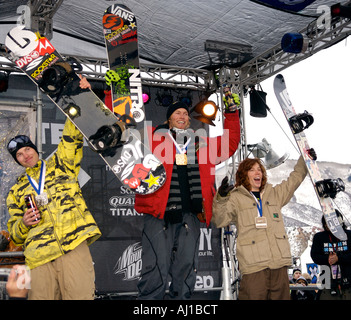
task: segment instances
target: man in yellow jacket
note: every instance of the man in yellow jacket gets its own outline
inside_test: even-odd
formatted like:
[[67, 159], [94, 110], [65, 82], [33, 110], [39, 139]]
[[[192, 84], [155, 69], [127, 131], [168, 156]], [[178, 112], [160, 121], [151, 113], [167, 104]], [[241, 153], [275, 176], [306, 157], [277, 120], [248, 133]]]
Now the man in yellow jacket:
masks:
[[[26, 168], [25, 172], [18, 178], [16, 183], [9, 192], [7, 199], [7, 204], [10, 216], [8, 223], [8, 229], [14, 244], [23, 246], [26, 264], [31, 270], [30, 276], [32, 280], [28, 296], [30, 300], [41, 299], [93, 299], [95, 288], [94, 280], [95, 276], [92, 258], [88, 246], [98, 238], [101, 234], [92, 215], [88, 210], [78, 183], [78, 175], [83, 154], [83, 136], [69, 119], [67, 120], [62, 134], [62, 138], [54, 155], [46, 161], [40, 160], [36, 147], [27, 136], [17, 136], [9, 142], [7, 148], [17, 163]], [[32, 199], [37, 205], [37, 209], [32, 209], [26, 206], [25, 199], [27, 195], [32, 195]]]

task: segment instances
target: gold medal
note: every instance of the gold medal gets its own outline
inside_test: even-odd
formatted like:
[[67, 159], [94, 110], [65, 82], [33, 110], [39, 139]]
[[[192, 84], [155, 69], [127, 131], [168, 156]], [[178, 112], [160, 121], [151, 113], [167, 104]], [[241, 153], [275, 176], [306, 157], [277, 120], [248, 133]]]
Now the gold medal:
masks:
[[176, 165], [187, 165], [187, 157], [186, 153], [187, 147], [189, 144], [191, 140], [191, 138], [188, 139], [185, 145], [181, 144], [178, 144], [169, 131], [168, 133], [170, 137], [173, 141], [175, 145], [177, 152], [175, 156], [176, 161]]
[[177, 153], [176, 156], [176, 164], [179, 165], [187, 165], [187, 155], [184, 153]]

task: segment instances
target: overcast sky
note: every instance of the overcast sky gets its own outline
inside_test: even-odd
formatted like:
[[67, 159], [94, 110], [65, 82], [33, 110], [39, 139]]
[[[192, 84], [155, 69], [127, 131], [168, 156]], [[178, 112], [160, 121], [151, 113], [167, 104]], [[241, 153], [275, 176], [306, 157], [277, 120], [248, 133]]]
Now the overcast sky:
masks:
[[[351, 164], [351, 44], [351, 37], [329, 48], [316, 53], [311, 57], [284, 70], [280, 73], [284, 76], [290, 98], [297, 113], [301, 113], [306, 110], [314, 116], [314, 122], [311, 127], [305, 130], [310, 146], [316, 150], [319, 161], [330, 161], [340, 163]], [[270, 113], [264, 118], [254, 118], [249, 115], [249, 99], [245, 99], [247, 144], [254, 144], [266, 138], [278, 155], [282, 155], [287, 151], [290, 155], [289, 159], [297, 159], [299, 155], [277, 124]], [[273, 90], [274, 76], [261, 83], [263, 91], [267, 92], [266, 101], [273, 115], [283, 127], [285, 132], [294, 140]]]

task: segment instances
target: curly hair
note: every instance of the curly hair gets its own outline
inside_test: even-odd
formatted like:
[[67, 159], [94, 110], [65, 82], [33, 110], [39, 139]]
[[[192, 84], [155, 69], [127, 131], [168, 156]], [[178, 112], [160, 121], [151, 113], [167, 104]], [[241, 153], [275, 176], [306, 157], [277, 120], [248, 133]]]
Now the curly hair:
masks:
[[267, 181], [267, 177], [266, 170], [261, 161], [259, 158], [247, 158], [241, 162], [236, 173], [236, 182], [235, 187], [242, 185], [249, 191], [251, 191], [251, 187], [248, 176], [248, 172], [256, 163], [260, 166], [262, 173], [262, 181], [260, 189], [260, 193], [262, 191]]

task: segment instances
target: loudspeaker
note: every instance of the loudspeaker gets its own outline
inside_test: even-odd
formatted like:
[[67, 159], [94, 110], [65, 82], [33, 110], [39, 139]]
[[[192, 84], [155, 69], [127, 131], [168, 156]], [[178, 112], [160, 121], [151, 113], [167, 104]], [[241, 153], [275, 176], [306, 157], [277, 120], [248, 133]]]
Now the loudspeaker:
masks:
[[289, 156], [290, 155], [286, 153], [281, 157], [280, 157], [272, 150], [270, 150], [266, 155], [264, 159], [266, 168], [268, 170], [278, 166], [286, 161], [286, 160]]
[[250, 115], [254, 117], [258, 117], [260, 118], [265, 117], [267, 116], [266, 97], [267, 93], [262, 91], [258, 91], [254, 89], [250, 91]]

